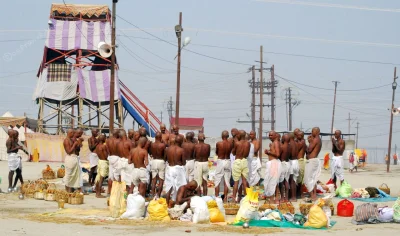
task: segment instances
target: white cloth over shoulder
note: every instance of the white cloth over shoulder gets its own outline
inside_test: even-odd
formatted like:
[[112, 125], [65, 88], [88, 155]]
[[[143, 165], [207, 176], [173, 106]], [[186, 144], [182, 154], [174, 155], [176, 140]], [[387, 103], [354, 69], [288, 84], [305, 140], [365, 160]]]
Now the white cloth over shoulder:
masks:
[[306, 161], [305, 172], [303, 181], [308, 191], [311, 192], [314, 188], [319, 177], [321, 172], [321, 164], [318, 158], [313, 158]]
[[268, 197], [273, 196], [275, 192], [276, 188], [276, 187], [279, 183], [280, 178], [281, 174], [281, 164], [280, 160], [276, 159], [275, 159], [268, 161], [266, 164], [266, 174], [264, 180], [264, 194]]
[[343, 156], [333, 156], [331, 166], [331, 175], [332, 179], [336, 176], [340, 181], [344, 181]]
[[17, 153], [9, 153], [8, 156], [8, 166], [10, 170], [10, 171], [14, 171], [18, 169], [18, 168], [22, 169], [22, 165], [21, 158]]
[[165, 181], [165, 189], [167, 192], [172, 189], [171, 195], [171, 199], [176, 202], [176, 198], [177, 192], [179, 188], [187, 183], [186, 178], [185, 168], [182, 166], [167, 166], [166, 168]]

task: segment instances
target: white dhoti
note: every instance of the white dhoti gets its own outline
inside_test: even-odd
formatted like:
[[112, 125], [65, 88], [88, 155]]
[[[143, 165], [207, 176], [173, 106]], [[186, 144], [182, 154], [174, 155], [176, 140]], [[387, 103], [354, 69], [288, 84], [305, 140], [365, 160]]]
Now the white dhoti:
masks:
[[345, 180], [344, 179], [343, 159], [343, 157], [341, 156], [333, 156], [331, 166], [331, 178], [334, 179], [334, 177], [335, 177], [341, 181]]
[[207, 181], [209, 172], [208, 161], [204, 162], [198, 162], [196, 161], [194, 165], [194, 178], [196, 182], [197, 182], [199, 186], [201, 186], [203, 182], [203, 180]]
[[[99, 159], [97, 154], [95, 153], [90, 153], [89, 156], [90, 168], [96, 167], [98, 165]], [[96, 168], [94, 173], [97, 173], [97, 168]]]
[[166, 165], [164, 160], [157, 159], [153, 159], [151, 162], [151, 167], [152, 177], [153, 179], [158, 175], [160, 179], [164, 180], [165, 178], [165, 171]]
[[290, 160], [290, 167], [289, 174], [292, 175], [293, 175], [293, 180], [297, 183], [301, 182], [299, 180], [299, 176], [300, 170], [299, 163], [297, 159], [294, 160]]
[[194, 160], [190, 160], [186, 161], [185, 169], [186, 171], [186, 178], [187, 182], [189, 182], [193, 180], [194, 180], [195, 172], [194, 173], [195, 164], [195, 160], [193, 159]]
[[227, 186], [230, 186], [231, 170], [231, 163], [230, 159], [224, 159], [226, 160], [219, 159], [218, 158], [215, 172], [214, 181], [215, 187], [218, 187], [221, 182]]
[[22, 164], [21, 157], [16, 153], [8, 153], [8, 166], [10, 171], [14, 171], [18, 169], [22, 169]]
[[67, 187], [76, 188], [80, 188], [81, 186], [81, 171], [80, 169], [78, 156], [74, 154], [70, 155], [66, 155], [64, 163], [65, 169], [65, 175], [64, 180], [65, 184]]
[[150, 182], [148, 182], [148, 172], [146, 168], [134, 168], [133, 171], [133, 176], [132, 181], [133, 185], [137, 186], [141, 183], [142, 183], [146, 184]]
[[257, 157], [249, 157], [248, 160], [249, 175], [248, 176], [248, 183], [250, 187], [254, 186], [258, 184], [261, 178], [261, 173], [260, 175], [261, 167], [261, 162], [259, 158]]
[[148, 165], [146, 167], [147, 173], [146, 171], [147, 175], [147, 182], [150, 183], [151, 181], [151, 166], [153, 158], [149, 155], [148, 156]]
[[282, 161], [281, 164], [281, 169], [280, 182], [283, 182], [284, 180], [289, 181], [290, 173], [290, 163], [285, 161]]
[[282, 166], [280, 160], [275, 159], [268, 161], [266, 164], [266, 174], [264, 180], [264, 194], [268, 197], [273, 196], [275, 192], [276, 188], [276, 187], [279, 183], [280, 178], [281, 174], [281, 170]]
[[128, 163], [128, 159], [124, 158], [120, 158], [119, 161], [120, 162], [118, 166], [118, 168], [121, 168], [121, 181], [126, 183], [126, 185], [130, 186], [132, 183], [133, 173], [134, 165], [133, 163], [129, 164]]
[[167, 166], [166, 168], [165, 183], [165, 189], [167, 192], [171, 190], [172, 189], [171, 195], [171, 199], [176, 202], [176, 198], [177, 192], [179, 188], [187, 183], [185, 176], [185, 168], [182, 166]]
[[314, 188], [319, 177], [321, 172], [321, 164], [318, 158], [311, 158], [313, 159], [306, 160], [305, 172], [303, 182], [304, 183], [306, 187], [308, 192], [311, 192]]
[[114, 181], [118, 180], [120, 175], [121, 175], [121, 171], [119, 167], [117, 166], [121, 163], [119, 161], [120, 157], [113, 155], [107, 158], [109, 162], [109, 179], [113, 180]]

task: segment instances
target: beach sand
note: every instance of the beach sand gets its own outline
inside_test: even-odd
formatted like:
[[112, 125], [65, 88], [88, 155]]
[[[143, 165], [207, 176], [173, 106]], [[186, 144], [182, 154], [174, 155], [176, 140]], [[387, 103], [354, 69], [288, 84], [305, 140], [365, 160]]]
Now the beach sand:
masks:
[[[85, 203], [79, 206], [66, 204], [64, 210], [57, 210], [57, 202], [49, 202], [41, 200], [30, 199], [18, 200], [18, 194], [0, 194], [0, 218], [2, 235], [12, 236], [17, 235], [30, 235], [34, 236], [53, 235], [61, 236], [94, 234], [99, 236], [108, 235], [138, 235], [142, 234], [150, 236], [164, 234], [177, 236], [184, 235], [212, 235], [216, 233], [224, 235], [259, 235], [265, 234], [276, 235], [299, 235], [303, 234], [316, 235], [323, 233], [331, 235], [371, 235], [378, 234], [393, 235], [398, 233], [400, 229], [400, 224], [363, 225], [359, 226], [350, 223], [351, 218], [333, 216], [331, 220], [337, 221], [336, 225], [329, 230], [319, 230], [283, 229], [275, 228], [256, 228], [244, 229], [240, 227], [212, 225], [196, 225], [189, 223], [172, 222], [168, 223], [151, 222], [145, 221], [117, 220], [110, 218], [105, 199], [96, 199], [93, 194], [85, 196]], [[391, 172], [386, 174], [386, 165], [367, 165], [365, 169], [353, 174], [345, 171], [345, 178], [354, 188], [358, 188], [371, 186], [378, 187], [384, 182], [391, 188], [392, 196], [400, 196], [400, 166], [391, 166]], [[23, 163], [23, 175], [25, 180], [34, 180], [41, 177], [41, 171], [49, 164], [56, 171], [60, 163]], [[7, 181], [8, 170], [7, 161], [0, 161], [0, 170], [2, 181], [0, 187], [3, 191], [7, 191], [8, 179]], [[321, 182], [326, 182], [330, 177], [329, 171], [323, 170], [320, 178]], [[379, 206], [392, 206], [395, 202], [378, 203]], [[57, 186], [61, 189], [62, 179], [56, 179]], [[334, 199], [335, 207], [340, 199]], [[356, 206], [362, 202], [353, 201]], [[298, 201], [295, 206], [298, 212]], [[233, 220], [232, 216], [227, 220]], [[184, 232], [190, 230], [190, 233]]]

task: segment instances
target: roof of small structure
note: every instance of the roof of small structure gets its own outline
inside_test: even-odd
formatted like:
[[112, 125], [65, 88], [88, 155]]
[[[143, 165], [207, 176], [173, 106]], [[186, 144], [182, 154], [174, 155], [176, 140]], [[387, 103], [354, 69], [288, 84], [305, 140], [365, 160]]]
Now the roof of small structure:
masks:
[[91, 17], [93, 16], [97, 16], [97, 17], [103, 14], [109, 14], [110, 12], [109, 7], [106, 5], [94, 5], [74, 4], [61, 4], [53, 3], [51, 7], [51, 13], [56, 12], [60, 14], [64, 14], [68, 15], [79, 16], [79, 15]]
[[[179, 118], [179, 125], [181, 128], [184, 127], [191, 127], [201, 129], [203, 127], [204, 119], [205, 118]], [[173, 124], [175, 123], [175, 119], [173, 116], [171, 119], [171, 123]]]

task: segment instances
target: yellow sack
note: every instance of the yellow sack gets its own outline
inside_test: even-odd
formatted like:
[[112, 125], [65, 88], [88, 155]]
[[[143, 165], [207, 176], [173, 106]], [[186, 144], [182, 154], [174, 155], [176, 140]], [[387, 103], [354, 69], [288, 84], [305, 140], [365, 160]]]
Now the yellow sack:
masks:
[[149, 220], [152, 221], [170, 221], [170, 218], [168, 212], [168, 207], [165, 198], [160, 198], [157, 200], [151, 200], [149, 204], [147, 210], [149, 214]]
[[258, 192], [253, 190], [252, 188], [246, 188], [246, 197], [241, 201], [239, 210], [237, 214], [235, 219], [235, 223], [237, 223], [243, 221], [248, 221], [253, 219], [258, 220], [259, 218], [258, 209], [259, 207], [258, 202]]
[[221, 222], [225, 222], [225, 218], [221, 211], [219, 209], [216, 201], [214, 200], [212, 200], [207, 202], [207, 206], [209, 211], [210, 217], [210, 222], [213, 223]]
[[319, 200], [315, 205], [311, 207], [308, 215], [308, 219], [304, 226], [316, 228], [321, 228], [326, 227], [328, 228], [329, 221], [328, 218], [325, 213], [322, 209], [321, 206], [325, 205], [323, 200]]
[[109, 203], [109, 209], [111, 213], [111, 217], [116, 218], [117, 218], [123, 214], [126, 210], [126, 200], [124, 197], [124, 195], [126, 191], [126, 186], [125, 182], [123, 182], [113, 181], [112, 186], [112, 188]]

